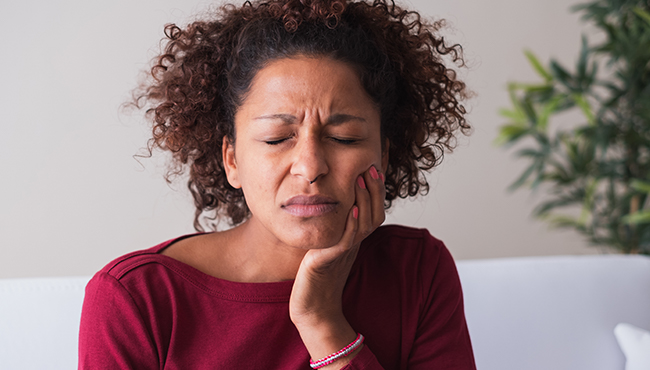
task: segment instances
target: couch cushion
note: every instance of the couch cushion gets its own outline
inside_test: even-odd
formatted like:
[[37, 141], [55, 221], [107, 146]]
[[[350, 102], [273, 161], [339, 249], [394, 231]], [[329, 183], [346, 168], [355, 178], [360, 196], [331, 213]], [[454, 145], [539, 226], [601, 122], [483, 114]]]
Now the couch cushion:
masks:
[[91, 277], [76, 277], [72, 278], [52, 278], [6, 279], [0, 280], [0, 367], [4, 369], [75, 369], [77, 365], [77, 349], [79, 322], [85, 285]]
[[478, 369], [485, 370], [588, 370], [602, 370], [623, 369], [625, 361], [612, 333], [618, 323], [627, 322], [640, 327], [650, 327], [650, 258], [642, 256], [617, 255], [538, 257], [464, 261], [457, 262], [464, 293], [467, 321], [472, 338]]
[[622, 351], [625, 355], [626, 359], [626, 363], [625, 370], [646, 370], [650, 369], [650, 331], [647, 331], [626, 323], [620, 323], [615, 328], [614, 332]]

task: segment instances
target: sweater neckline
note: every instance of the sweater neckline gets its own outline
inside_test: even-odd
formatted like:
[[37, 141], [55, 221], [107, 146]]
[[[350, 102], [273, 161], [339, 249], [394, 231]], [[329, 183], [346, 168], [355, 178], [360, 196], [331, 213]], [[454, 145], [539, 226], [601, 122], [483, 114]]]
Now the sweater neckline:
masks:
[[234, 301], [257, 302], [288, 302], [291, 294], [294, 280], [281, 281], [277, 282], [238, 282], [216, 277], [205, 273], [187, 264], [160, 253], [166, 248], [179, 241], [194, 236], [203, 234], [205, 233], [192, 233], [175, 238], [158, 245], [149, 250], [155, 257], [161, 263], [207, 293], [225, 299]]
[[[159, 253], [174, 243], [187, 238], [206, 233], [190, 233], [164, 242], [148, 250], [159, 263], [174, 271], [199, 288], [209, 294], [228, 300], [250, 302], [281, 302], [288, 303], [295, 280], [273, 282], [236, 282], [216, 277], [205, 273], [193, 267], [168, 256]], [[360, 258], [377, 238], [381, 239], [381, 233], [390, 229], [394, 232], [402, 231], [403, 227], [392, 225], [382, 225], [363, 241], [355, 262], [352, 268], [351, 275], [357, 270]]]

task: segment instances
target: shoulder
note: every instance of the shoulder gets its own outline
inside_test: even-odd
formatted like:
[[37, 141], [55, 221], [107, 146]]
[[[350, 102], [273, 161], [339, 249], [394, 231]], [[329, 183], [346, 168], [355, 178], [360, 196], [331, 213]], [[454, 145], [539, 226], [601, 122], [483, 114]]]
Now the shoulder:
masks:
[[172, 244], [199, 234], [190, 234], [171, 239], [149, 248], [128, 253], [115, 259], [102, 268], [95, 276], [107, 275], [112, 277], [117, 280], [120, 280], [128, 274], [139, 269], [144, 266], [152, 264], [163, 265], [168, 265], [172, 268], [178, 268], [171, 258], [163, 256], [161, 252]]
[[254, 294], [255, 290], [209, 275], [182, 261], [166, 255], [167, 248], [181, 244], [185, 240], [201, 238], [209, 233], [198, 233], [185, 235], [159, 244], [150, 248], [129, 253], [113, 260], [95, 274], [86, 287], [86, 294], [94, 294], [124, 296], [132, 300], [139, 306], [151, 306], [153, 313], [155, 305], [164, 306], [183, 297], [203, 295], [219, 299], [248, 299], [248, 296]]
[[427, 229], [423, 228], [417, 228], [400, 225], [391, 224], [389, 225], [383, 225], [376, 229], [369, 237], [393, 237], [409, 239], [431, 239], [440, 242], [440, 241], [432, 236]]
[[448, 250], [442, 241], [432, 236], [427, 229], [421, 228], [416, 228], [398, 225], [386, 225], [378, 228], [363, 242], [361, 250], [362, 252], [379, 249], [392, 250], [400, 254], [419, 253], [425, 252], [429, 254], [432, 253], [436, 254]]
[[178, 293], [187, 290], [188, 284], [195, 285], [190, 272], [185, 269], [183, 265], [159, 253], [176, 241], [191, 236], [186, 235], [159, 244], [150, 248], [132, 252], [114, 259], [94, 275], [86, 286], [82, 314], [82, 319], [87, 321], [106, 320], [113, 320], [117, 322], [127, 321], [131, 324], [138, 322], [144, 325], [157, 312], [167, 313], [172, 311], [170, 304]]
[[[407, 281], [416, 284], [431, 284], [436, 281], [445, 280], [458, 280], [457, 270], [452, 255], [442, 241], [432, 236], [427, 229], [415, 228], [396, 225], [387, 225], [379, 228], [365, 240], [362, 244], [357, 261], [357, 267], [363, 270], [375, 271], [379, 275], [390, 275], [395, 279]], [[424, 290], [431, 288], [422, 286]]]

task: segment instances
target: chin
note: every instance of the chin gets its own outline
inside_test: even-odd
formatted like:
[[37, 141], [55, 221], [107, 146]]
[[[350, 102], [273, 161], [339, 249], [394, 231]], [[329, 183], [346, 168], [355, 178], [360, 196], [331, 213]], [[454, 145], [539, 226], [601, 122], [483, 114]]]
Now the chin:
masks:
[[311, 222], [306, 224], [297, 226], [295, 230], [290, 237], [290, 240], [287, 244], [291, 245], [297, 248], [306, 249], [322, 249], [330, 247], [339, 242], [343, 234], [344, 222], [339, 226], [320, 224]]

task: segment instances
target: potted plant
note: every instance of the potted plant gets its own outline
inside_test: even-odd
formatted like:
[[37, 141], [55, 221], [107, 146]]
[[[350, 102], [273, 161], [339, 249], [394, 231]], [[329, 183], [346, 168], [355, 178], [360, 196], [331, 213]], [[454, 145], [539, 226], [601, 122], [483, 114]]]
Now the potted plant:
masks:
[[[572, 72], [553, 59], [545, 66], [528, 50], [526, 56], [534, 69], [543, 78], [541, 82], [532, 84], [513, 82], [508, 85], [512, 106], [500, 112], [509, 122], [501, 127], [497, 143], [503, 146], [518, 145], [516, 156], [528, 162], [528, 166], [510, 188], [543, 188], [548, 197], [535, 208], [534, 214], [555, 226], [574, 228], [586, 236], [592, 244], [610, 247], [621, 252], [650, 254], [650, 2], [643, 0], [597, 0], [573, 7], [573, 11], [583, 12], [583, 20], [591, 22], [605, 34], [604, 42], [592, 46], [584, 35], [575, 68]], [[582, 118], [575, 122], [558, 124], [557, 114], [576, 109]]]

